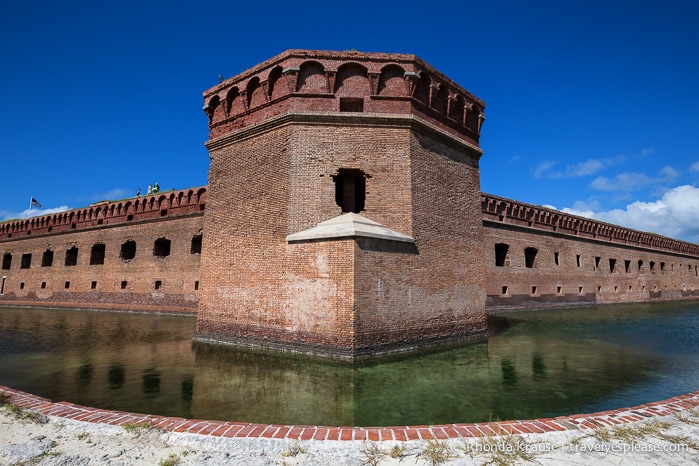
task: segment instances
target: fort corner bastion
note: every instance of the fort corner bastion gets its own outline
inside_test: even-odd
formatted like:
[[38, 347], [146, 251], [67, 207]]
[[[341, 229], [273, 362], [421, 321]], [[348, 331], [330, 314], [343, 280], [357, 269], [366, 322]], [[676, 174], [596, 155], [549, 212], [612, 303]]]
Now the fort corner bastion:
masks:
[[486, 328], [478, 160], [482, 153], [478, 146], [484, 103], [413, 55], [291, 50], [273, 58], [207, 91], [204, 96], [210, 127], [209, 149], [211, 160], [204, 234], [206, 246], [201, 259], [201, 279], [205, 285], [200, 295], [197, 338], [298, 351], [352, 359], [484, 335]]
[[479, 180], [480, 134], [486, 104], [414, 55], [397, 54], [288, 50], [204, 92], [204, 110], [209, 122], [209, 186], [96, 204], [59, 214], [0, 223], [0, 304], [197, 313], [196, 340], [356, 360], [486, 336], [486, 310], [684, 299], [695, 299], [699, 294], [699, 246], [482, 193]]

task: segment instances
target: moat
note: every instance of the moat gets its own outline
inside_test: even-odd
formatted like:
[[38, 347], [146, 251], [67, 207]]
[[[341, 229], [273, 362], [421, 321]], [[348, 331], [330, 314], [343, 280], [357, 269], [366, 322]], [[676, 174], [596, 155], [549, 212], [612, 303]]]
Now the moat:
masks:
[[533, 418], [605, 410], [663, 399], [699, 389], [699, 302], [680, 302], [548, 310], [490, 315], [488, 341], [430, 353], [357, 365], [300, 357], [243, 351], [229, 347], [192, 343], [196, 318], [189, 317], [51, 309], [0, 308], [0, 384], [52, 399], [109, 409], [200, 419], [311, 425], [414, 425]]

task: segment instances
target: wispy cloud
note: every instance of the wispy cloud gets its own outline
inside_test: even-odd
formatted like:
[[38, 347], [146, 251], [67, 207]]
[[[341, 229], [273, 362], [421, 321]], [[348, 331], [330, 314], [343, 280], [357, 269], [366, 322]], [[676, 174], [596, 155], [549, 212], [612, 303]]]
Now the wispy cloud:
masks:
[[625, 156], [618, 156], [606, 158], [591, 158], [576, 164], [566, 165], [565, 168], [555, 170], [554, 167], [559, 163], [556, 161], [541, 161], [535, 168], [533, 173], [535, 178], [541, 178], [545, 177], [554, 179], [583, 177], [595, 175], [604, 169], [622, 162], [625, 160]]
[[699, 172], [699, 161], [694, 161], [690, 166], [690, 171], [697, 172]]
[[7, 220], [24, 219], [57, 213], [72, 209], [67, 206], [61, 206], [59, 207], [43, 209], [26, 209], [20, 212], [0, 211], [0, 217], [3, 220]]
[[595, 190], [604, 191], [622, 191], [626, 192], [639, 190], [650, 186], [665, 183], [671, 183], [679, 177], [680, 173], [672, 167], [666, 166], [660, 170], [659, 175], [654, 177], [641, 173], [624, 173], [618, 174], [613, 178], [609, 178], [601, 176], [592, 181], [589, 186]]
[[549, 172], [557, 163], [556, 161], [540, 161], [534, 169], [533, 174], [533, 178], [541, 178]]

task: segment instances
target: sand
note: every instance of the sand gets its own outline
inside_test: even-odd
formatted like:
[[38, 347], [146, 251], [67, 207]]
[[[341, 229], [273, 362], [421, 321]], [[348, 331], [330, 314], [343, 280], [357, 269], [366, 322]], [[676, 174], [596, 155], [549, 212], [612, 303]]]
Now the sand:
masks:
[[210, 437], [194, 434], [166, 432], [146, 427], [123, 427], [71, 420], [39, 414], [30, 410], [7, 405], [0, 409], [0, 465], [251, 465], [426, 465], [439, 464], [462, 465], [505, 464], [578, 465], [672, 465], [699, 464], [699, 411], [693, 410], [624, 425], [618, 429], [575, 430], [550, 433], [438, 441], [376, 442], [348, 441], [301, 441]]

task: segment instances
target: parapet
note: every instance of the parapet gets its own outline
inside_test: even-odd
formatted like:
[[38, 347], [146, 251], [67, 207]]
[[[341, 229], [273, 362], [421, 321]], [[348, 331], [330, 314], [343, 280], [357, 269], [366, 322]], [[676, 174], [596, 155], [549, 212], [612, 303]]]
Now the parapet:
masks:
[[93, 204], [85, 208], [70, 210], [58, 213], [21, 220], [17, 220], [0, 223], [0, 241], [7, 239], [76, 230], [106, 225], [120, 224], [128, 222], [197, 213], [203, 213], [205, 206], [207, 187], [203, 186], [184, 190], [163, 192], [150, 195], [116, 201], [104, 201]]
[[481, 193], [483, 219], [490, 222], [505, 223], [573, 236], [581, 238], [585, 238], [617, 244], [686, 255], [699, 256], [699, 245], [674, 239], [651, 233], [639, 231], [603, 222], [517, 201], [489, 194]]
[[484, 116], [485, 103], [414, 55], [377, 53], [288, 50], [204, 92], [204, 110], [209, 120], [210, 138], [214, 139], [235, 130], [262, 122], [274, 116], [286, 113], [325, 113], [344, 112], [403, 115], [417, 115], [435, 125], [477, 145]]

